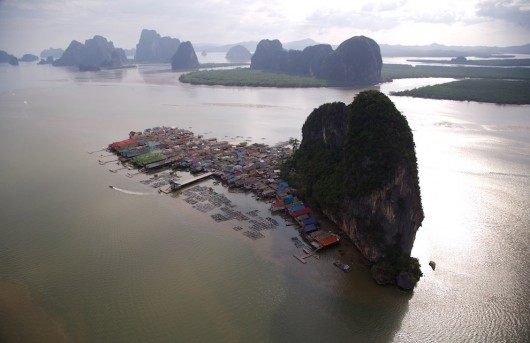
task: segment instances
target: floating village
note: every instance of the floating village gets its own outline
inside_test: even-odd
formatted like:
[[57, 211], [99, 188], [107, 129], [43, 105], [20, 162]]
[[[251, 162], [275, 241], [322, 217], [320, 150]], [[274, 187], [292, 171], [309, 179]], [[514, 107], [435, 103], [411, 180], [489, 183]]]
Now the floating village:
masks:
[[[244, 235], [254, 240], [264, 237], [263, 230], [273, 230], [279, 225], [278, 221], [271, 217], [262, 218], [255, 210], [245, 213], [238, 211], [228, 198], [209, 187], [201, 186], [200, 182], [207, 179], [212, 179], [230, 189], [251, 192], [260, 200], [270, 202], [270, 211], [280, 215], [292, 226], [298, 229], [299, 235], [292, 237], [293, 243], [304, 251], [305, 255], [292, 255], [305, 265], [307, 257], [318, 257], [317, 251], [336, 244], [341, 240], [339, 235], [321, 228], [320, 220], [312, 210], [296, 197], [296, 190], [280, 178], [280, 163], [293, 153], [291, 146], [287, 143], [270, 146], [263, 144], [243, 142], [235, 143], [197, 136], [190, 130], [171, 127], [155, 127], [139, 132], [131, 131], [127, 139], [111, 143], [107, 148], [89, 153], [108, 151], [109, 155], [99, 155], [106, 158], [115, 157], [114, 159], [99, 159], [100, 165], [116, 163], [120, 166], [109, 171], [116, 173], [120, 170], [127, 170], [127, 177], [133, 178], [137, 175], [149, 175], [148, 179], [139, 181], [158, 189], [159, 193], [179, 192], [184, 197], [184, 201], [203, 213], [218, 212], [210, 216], [217, 222], [232, 220], [248, 223], [246, 231], [241, 224], [233, 227], [234, 231], [242, 231]], [[349, 271], [350, 266], [335, 260], [334, 265], [344, 271]], [[190, 177], [185, 179], [179, 175], [179, 171], [189, 173]]]

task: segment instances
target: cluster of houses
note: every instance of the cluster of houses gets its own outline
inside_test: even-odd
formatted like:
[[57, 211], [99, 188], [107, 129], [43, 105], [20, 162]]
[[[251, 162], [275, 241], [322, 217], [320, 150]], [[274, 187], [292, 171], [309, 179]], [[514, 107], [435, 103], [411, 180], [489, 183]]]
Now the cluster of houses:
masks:
[[138, 132], [130, 132], [128, 139], [109, 144], [109, 149], [117, 154], [121, 163], [129, 163], [147, 173], [167, 168], [186, 170], [194, 174], [208, 172], [230, 188], [242, 188], [255, 193], [259, 199], [277, 199], [271, 206], [271, 211], [284, 211], [294, 219], [301, 227], [301, 232], [317, 250], [333, 244], [339, 241], [339, 235], [319, 230], [319, 220], [312, 215], [312, 210], [292, 195], [294, 191], [287, 183], [280, 179], [280, 165], [283, 160], [292, 154], [292, 149], [288, 146], [279, 146], [273, 147], [263, 144], [231, 143], [213, 138], [207, 139], [197, 135], [187, 129], [164, 127], [157, 127]]
[[288, 146], [271, 147], [264, 144], [231, 143], [213, 138], [205, 139], [200, 136], [196, 137], [191, 131], [179, 128], [156, 127], [139, 132], [130, 132], [128, 139], [112, 143], [108, 147], [119, 156], [119, 160], [124, 163], [129, 163], [147, 173], [166, 168], [171, 168], [185, 170], [195, 174], [205, 172], [210, 172], [229, 187], [240, 188], [254, 192], [260, 198], [273, 198], [283, 196], [293, 191], [288, 185], [280, 179], [279, 168], [281, 161], [292, 153], [292, 149]]

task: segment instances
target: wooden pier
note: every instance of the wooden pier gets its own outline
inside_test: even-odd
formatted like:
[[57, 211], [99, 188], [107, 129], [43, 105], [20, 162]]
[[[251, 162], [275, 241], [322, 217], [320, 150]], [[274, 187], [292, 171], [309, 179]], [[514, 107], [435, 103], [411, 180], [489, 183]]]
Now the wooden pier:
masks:
[[315, 259], [319, 259], [319, 256], [312, 251], [307, 250], [309, 249], [304, 248], [303, 250], [306, 255], [304, 256], [293, 255], [293, 257], [294, 257], [300, 261], [301, 263], [305, 264], [307, 263], [306, 259], [310, 257], [314, 257]]
[[203, 174], [202, 174], [195, 177], [194, 178], [183, 181], [178, 182], [174, 181], [170, 181], [170, 186], [172, 191], [175, 191], [184, 187], [200, 181], [213, 175], [212, 171], [207, 173]]

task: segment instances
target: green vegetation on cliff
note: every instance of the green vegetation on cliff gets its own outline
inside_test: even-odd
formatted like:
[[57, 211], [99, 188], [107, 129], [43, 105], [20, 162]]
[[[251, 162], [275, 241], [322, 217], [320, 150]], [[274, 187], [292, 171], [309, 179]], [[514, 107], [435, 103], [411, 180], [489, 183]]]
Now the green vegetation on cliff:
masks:
[[468, 79], [436, 85], [417, 88], [410, 90], [390, 93], [393, 95], [418, 97], [422, 98], [485, 102], [489, 103], [506, 104], [530, 104], [530, 80], [517, 81], [513, 80]]
[[410, 256], [416, 233], [424, 217], [421, 202], [416, 155], [412, 132], [405, 117], [399, 112], [388, 97], [376, 90], [368, 90], [358, 94], [350, 105], [339, 102], [324, 104], [311, 113], [302, 128], [302, 141], [298, 149], [281, 167], [282, 176], [294, 186], [301, 197], [320, 210], [341, 228], [346, 233], [367, 259], [375, 263], [372, 273], [379, 284], [396, 283], [402, 288], [409, 289], [418, 281], [421, 274], [418, 261]]

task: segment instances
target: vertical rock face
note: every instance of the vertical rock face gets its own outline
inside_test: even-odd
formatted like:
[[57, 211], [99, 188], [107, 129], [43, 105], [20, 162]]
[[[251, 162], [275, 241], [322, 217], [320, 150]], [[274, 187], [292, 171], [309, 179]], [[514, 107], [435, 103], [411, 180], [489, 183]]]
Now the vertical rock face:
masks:
[[259, 42], [253, 55], [251, 60], [251, 64], [250, 69], [256, 69], [265, 70], [278, 71], [284, 51], [281, 43], [278, 39], [272, 40], [264, 39]]
[[53, 66], [77, 66], [81, 64], [84, 45], [76, 40], [73, 40], [64, 52], [60, 58], [54, 61]]
[[345, 41], [334, 51], [330, 45], [323, 44], [306, 47], [303, 51], [293, 50], [284, 50], [280, 41], [276, 40], [260, 40], [252, 59], [250, 68], [274, 72], [312, 76], [322, 79], [339, 81], [355, 85], [372, 85], [380, 82], [382, 63], [381, 53], [378, 44], [373, 40], [363, 36], [349, 38]]
[[86, 40], [84, 44], [74, 40], [70, 44], [59, 59], [54, 61], [53, 66], [75, 66], [100, 67], [104, 66], [107, 67], [115, 67], [120, 66], [127, 61], [122, 49], [116, 49], [112, 42], [101, 36], [96, 35], [91, 39]]
[[154, 30], [149, 30], [145, 29], [142, 30], [139, 42], [136, 46], [135, 61], [139, 62], [160, 63], [169, 63], [172, 57], [176, 52], [180, 44], [180, 40], [176, 38], [172, 38], [168, 36], [162, 37]]
[[311, 76], [317, 77], [321, 77], [321, 70], [323, 62], [327, 56], [333, 53], [333, 50], [331, 46], [326, 44], [313, 45], [315, 46], [306, 47], [302, 52], [302, 63], [304, 70], [304, 74]]
[[199, 67], [199, 63], [194, 49], [190, 41], [182, 42], [176, 52], [172, 58], [172, 70], [179, 70], [194, 69]]
[[406, 270], [416, 233], [424, 217], [421, 201], [414, 142], [411, 130], [405, 118], [385, 95], [376, 91], [364, 91], [357, 95], [352, 104], [348, 105], [341, 103], [324, 104], [310, 114], [302, 128], [303, 138], [299, 149], [288, 164], [290, 171], [287, 177], [305, 198], [321, 209], [323, 213], [339, 226], [348, 236], [367, 259], [376, 263], [392, 256], [397, 267], [393, 269], [392, 278], [398, 277], [396, 272]]
[[370, 85], [379, 83], [381, 78], [382, 60], [380, 49], [377, 43], [372, 39], [362, 36], [358, 36], [349, 39], [340, 44], [334, 53], [328, 55], [324, 60], [321, 68], [320, 77], [325, 79], [352, 82], [362, 85]]

